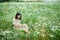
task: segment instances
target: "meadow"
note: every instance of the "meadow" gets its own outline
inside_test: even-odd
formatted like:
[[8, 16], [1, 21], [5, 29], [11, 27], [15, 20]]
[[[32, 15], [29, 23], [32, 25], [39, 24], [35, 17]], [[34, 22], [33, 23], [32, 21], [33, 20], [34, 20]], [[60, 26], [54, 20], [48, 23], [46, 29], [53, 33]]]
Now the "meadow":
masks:
[[[0, 3], [0, 40], [60, 40], [60, 2], [6, 2], [4, 3]], [[28, 34], [23, 31], [17, 30], [13, 28], [12, 27], [12, 20], [17, 12], [21, 13], [22, 14], [22, 18], [21, 22], [22, 24], [25, 23], [28, 25], [29, 31], [31, 33]]]

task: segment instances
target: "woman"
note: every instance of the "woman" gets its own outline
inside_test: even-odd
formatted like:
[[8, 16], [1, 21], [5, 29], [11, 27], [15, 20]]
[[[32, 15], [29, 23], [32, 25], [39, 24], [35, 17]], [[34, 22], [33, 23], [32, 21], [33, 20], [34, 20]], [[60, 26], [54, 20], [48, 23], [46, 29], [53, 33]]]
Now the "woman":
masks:
[[13, 28], [18, 29], [22, 30], [20, 29], [23, 29], [27, 34], [28, 32], [28, 28], [26, 24], [21, 24], [20, 21], [21, 23], [21, 19], [22, 15], [19, 13], [18, 12], [15, 16], [15, 18], [13, 18]]

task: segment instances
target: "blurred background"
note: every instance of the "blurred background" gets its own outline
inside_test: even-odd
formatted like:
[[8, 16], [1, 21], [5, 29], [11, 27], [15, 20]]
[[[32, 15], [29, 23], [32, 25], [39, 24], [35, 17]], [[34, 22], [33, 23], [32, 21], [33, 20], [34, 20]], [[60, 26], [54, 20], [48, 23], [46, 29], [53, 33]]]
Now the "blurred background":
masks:
[[0, 0], [0, 2], [29, 2], [27, 1], [35, 2], [46, 1], [50, 1], [48, 2], [53, 1], [60, 1], [60, 0]]
[[[60, 40], [60, 1], [58, 0], [0, 0], [0, 40]], [[28, 25], [29, 31], [31, 33], [27, 34], [23, 31], [13, 29], [12, 26], [12, 20], [17, 12], [21, 13], [22, 14], [22, 18], [21, 22], [22, 24], [25, 23]]]

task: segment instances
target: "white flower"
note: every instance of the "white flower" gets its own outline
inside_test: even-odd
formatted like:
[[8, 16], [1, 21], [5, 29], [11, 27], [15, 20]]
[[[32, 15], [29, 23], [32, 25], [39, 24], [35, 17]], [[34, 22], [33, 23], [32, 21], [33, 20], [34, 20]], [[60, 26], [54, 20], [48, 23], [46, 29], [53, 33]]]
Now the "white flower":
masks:
[[8, 31], [4, 31], [4, 33], [10, 33], [10, 31], [6, 30]]
[[37, 25], [39, 23], [36, 22], [35, 24]]
[[7, 32], [8, 33], [12, 32], [7, 30], [2, 33], [4, 36]]
[[39, 32], [36, 33], [39, 34]]
[[36, 34], [33, 35], [36, 36]]
[[43, 34], [42, 36], [44, 37], [46, 35]]
[[54, 35], [50, 34], [49, 35], [50, 37], [54, 37]]

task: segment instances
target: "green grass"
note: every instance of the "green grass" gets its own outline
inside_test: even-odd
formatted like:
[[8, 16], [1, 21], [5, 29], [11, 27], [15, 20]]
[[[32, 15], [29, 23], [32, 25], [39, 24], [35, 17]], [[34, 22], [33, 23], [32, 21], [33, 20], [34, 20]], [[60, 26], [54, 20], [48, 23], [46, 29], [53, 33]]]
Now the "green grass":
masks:
[[[0, 39], [3, 40], [18, 40], [16, 39], [21, 40], [60, 40], [60, 37], [59, 39], [60, 35], [60, 5], [59, 7], [60, 3], [58, 2], [19, 2], [21, 3], [17, 2], [11, 2], [7, 3], [0, 3]], [[12, 20], [15, 15], [18, 11], [19, 12], [22, 14], [22, 18], [21, 22], [22, 24], [25, 23], [28, 25], [30, 34], [26, 34], [25, 32], [18, 30], [16, 30], [11, 27], [12, 25]]]

